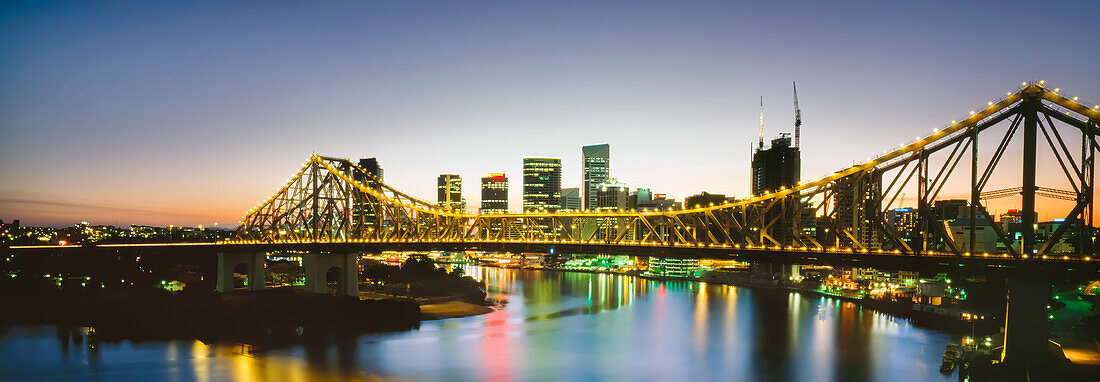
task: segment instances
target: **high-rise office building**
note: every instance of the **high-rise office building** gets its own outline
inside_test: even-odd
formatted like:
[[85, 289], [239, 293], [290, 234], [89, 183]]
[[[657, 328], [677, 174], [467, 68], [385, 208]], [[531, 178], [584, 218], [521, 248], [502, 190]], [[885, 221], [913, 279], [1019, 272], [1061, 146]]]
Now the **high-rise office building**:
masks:
[[[599, 185], [596, 193], [597, 199], [596, 210], [605, 211], [616, 211], [625, 210], [628, 204], [629, 190], [626, 184], [620, 183], [616, 179], [612, 178]], [[610, 237], [617, 237], [619, 233], [625, 230], [630, 230], [629, 223], [629, 219], [622, 217], [615, 217], [613, 218], [603, 218], [600, 222], [600, 231], [596, 237], [598, 239], [602, 239]]]
[[481, 179], [481, 204], [480, 213], [504, 213], [508, 212], [508, 180], [504, 173], [490, 173]]
[[752, 158], [752, 195], [761, 195], [767, 192], [775, 192], [783, 188], [793, 188], [800, 182], [800, 148], [791, 146], [791, 137], [782, 133], [780, 137], [772, 140], [771, 147], [766, 150], [762, 147], [758, 148]]
[[[881, 209], [882, 178], [880, 172], [873, 172], [869, 173], [857, 173], [837, 180], [837, 189], [834, 199], [834, 206], [837, 229], [846, 230], [867, 249], [880, 249], [880, 231], [877, 224], [872, 221], [873, 215], [878, 213]], [[848, 241], [846, 234], [836, 233], [844, 241]]]
[[596, 145], [582, 146], [583, 172], [583, 182], [584, 193], [583, 209], [595, 209], [598, 203], [597, 196], [600, 185], [608, 180], [610, 173], [610, 150], [608, 144], [600, 144]]
[[465, 201], [462, 197], [462, 185], [460, 176], [455, 174], [441, 174], [438, 178], [437, 186], [438, 204], [442, 207], [452, 210], [463, 211], [467, 208]]
[[[778, 138], [772, 140], [771, 147], [765, 150], [761, 145], [752, 157], [752, 195], [758, 195], [777, 192], [783, 189], [795, 187], [800, 180], [800, 148], [791, 146], [791, 139], [789, 135], [784, 133]], [[781, 216], [780, 210], [769, 210], [766, 219], [774, 222], [768, 228], [768, 235], [785, 246], [794, 242], [795, 234], [792, 221], [788, 221], [788, 217]], [[788, 201], [792, 203], [798, 200], [798, 195], [790, 195]]]
[[896, 208], [887, 212], [887, 221], [897, 232], [901, 239], [912, 245], [921, 237], [918, 226], [919, 220], [919, 214], [917, 209], [913, 208]]
[[523, 210], [530, 210], [544, 209], [550, 211], [558, 211], [561, 207], [561, 160], [557, 158], [542, 158], [532, 157], [523, 159]]
[[581, 207], [581, 195], [580, 188], [574, 188], [563, 188], [561, 192], [561, 209], [566, 210], [579, 210]]
[[[352, 210], [353, 228], [365, 231], [378, 229], [377, 211], [380, 207], [376, 198], [356, 188], [352, 190]], [[381, 190], [381, 183], [383, 179], [383, 171], [376, 158], [360, 158], [357, 167], [352, 166], [351, 170], [352, 179], [374, 190]]]
[[604, 183], [600, 184], [596, 193], [597, 199], [596, 210], [613, 211], [621, 210], [627, 208], [627, 201], [629, 194], [629, 188], [624, 184], [619, 182], [615, 179], [611, 178]]

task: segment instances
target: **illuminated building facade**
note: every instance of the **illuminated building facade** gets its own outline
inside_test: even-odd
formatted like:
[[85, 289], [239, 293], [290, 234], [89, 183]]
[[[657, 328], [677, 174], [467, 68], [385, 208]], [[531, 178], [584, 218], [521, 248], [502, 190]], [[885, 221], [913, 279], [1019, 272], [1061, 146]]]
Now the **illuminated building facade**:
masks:
[[596, 145], [582, 146], [583, 168], [583, 186], [585, 191], [583, 204], [583, 208], [591, 210], [596, 208], [598, 204], [598, 192], [600, 185], [607, 181], [610, 173], [609, 154], [610, 150], [608, 144], [600, 144]]
[[[627, 185], [620, 183], [615, 179], [611, 178], [607, 182], [600, 184], [596, 193], [597, 199], [596, 210], [603, 211], [621, 211], [627, 208], [629, 193]], [[596, 237], [599, 239], [610, 237], [616, 237], [620, 231], [631, 229], [628, 226], [628, 218], [620, 217], [613, 218], [604, 218], [600, 223], [599, 231]]]
[[[378, 207], [378, 200], [374, 197], [357, 189], [352, 190], [353, 205], [351, 213], [354, 220], [362, 223], [363, 229], [377, 229], [378, 223], [376, 211]], [[353, 180], [361, 183], [373, 189], [378, 190], [382, 187], [379, 183], [383, 181], [383, 171], [375, 157], [369, 158], [361, 158], [358, 162], [358, 167], [351, 171]]]
[[480, 213], [504, 213], [508, 212], [508, 179], [504, 173], [490, 173], [481, 179], [481, 202]]
[[453, 210], [462, 211], [466, 210], [466, 205], [465, 201], [462, 197], [462, 185], [460, 176], [455, 174], [441, 174], [438, 178], [437, 188], [438, 204], [442, 207]]
[[919, 219], [919, 214], [917, 209], [913, 208], [897, 208], [887, 212], [887, 221], [897, 232], [900, 238], [911, 244], [920, 241], [920, 232], [918, 227]]
[[699, 259], [691, 259], [664, 257], [649, 257], [648, 269], [644, 275], [652, 277], [661, 278], [684, 279], [695, 278], [696, 271], [699, 270]]
[[532, 157], [523, 159], [523, 209], [527, 211], [543, 209], [550, 211], [558, 211], [561, 207], [561, 160], [557, 158], [545, 158]]
[[[861, 174], [854, 174], [838, 180], [838, 186], [834, 200], [834, 207], [837, 229], [846, 230], [867, 249], [879, 249], [881, 241], [880, 237], [881, 233], [877, 225], [871, 220], [873, 215], [879, 213], [881, 204], [880, 200], [882, 184], [880, 172]], [[836, 234], [843, 241], [847, 241], [847, 235], [840, 233]]]

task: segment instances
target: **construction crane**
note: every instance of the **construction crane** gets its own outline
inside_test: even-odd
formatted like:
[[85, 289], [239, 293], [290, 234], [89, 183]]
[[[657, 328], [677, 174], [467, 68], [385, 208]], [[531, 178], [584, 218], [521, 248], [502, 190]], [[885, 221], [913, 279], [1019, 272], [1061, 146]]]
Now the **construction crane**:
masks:
[[793, 82], [794, 98], [795, 120], [794, 125], [795, 129], [794, 136], [794, 147], [800, 147], [800, 127], [802, 122], [801, 117], [800, 110], [797, 97], [797, 87], [795, 82]]

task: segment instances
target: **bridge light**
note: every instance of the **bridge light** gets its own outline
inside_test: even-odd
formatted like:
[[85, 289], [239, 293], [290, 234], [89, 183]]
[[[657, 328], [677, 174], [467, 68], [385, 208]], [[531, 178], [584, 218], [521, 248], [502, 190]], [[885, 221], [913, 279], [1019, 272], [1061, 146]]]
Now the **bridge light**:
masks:
[[1060, 88], [1055, 88], [1054, 92], [1056, 92], [1060, 91]]
[[974, 111], [970, 111], [969, 113], [970, 115], [974, 115], [976, 113]]
[[1045, 80], [1040, 80], [1039, 83], [1041, 84], [1045, 84]]
[[1023, 254], [1022, 257], [1022, 258], [1027, 259], [1028, 257], [1028, 255], [1027, 254]]
[[1026, 82], [1024, 82], [1020, 85], [1025, 86], [1027, 85]]
[[956, 124], [957, 123], [956, 120], [952, 120], [951, 122], [952, 124]]
[[991, 102], [987, 102], [987, 106], [992, 106], [993, 102], [989, 101]]

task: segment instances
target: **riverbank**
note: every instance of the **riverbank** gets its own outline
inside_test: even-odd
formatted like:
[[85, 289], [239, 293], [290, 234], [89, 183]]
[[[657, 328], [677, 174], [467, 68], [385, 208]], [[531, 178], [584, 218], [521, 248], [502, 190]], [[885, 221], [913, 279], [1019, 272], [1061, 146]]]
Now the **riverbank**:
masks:
[[125, 340], [137, 342], [182, 339], [198, 339], [208, 343], [248, 343], [260, 348], [280, 348], [299, 344], [307, 337], [321, 335], [355, 335], [372, 332], [411, 330], [420, 326], [420, 311], [417, 303], [408, 299], [361, 300], [354, 297], [321, 295], [298, 292], [288, 288], [233, 293], [195, 292], [171, 293], [153, 288], [136, 288], [59, 290], [51, 287], [29, 288], [8, 285], [0, 293], [0, 304], [11, 308], [0, 319], [0, 325], [55, 325], [61, 327], [93, 327], [99, 340], [111, 342]]
[[464, 317], [490, 313], [495, 310], [485, 305], [478, 305], [463, 301], [445, 301], [420, 305], [420, 319], [425, 321], [452, 318]]

